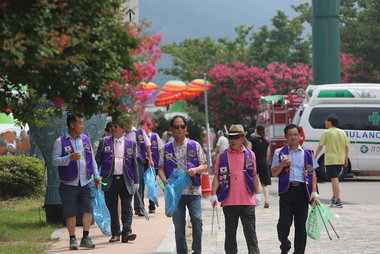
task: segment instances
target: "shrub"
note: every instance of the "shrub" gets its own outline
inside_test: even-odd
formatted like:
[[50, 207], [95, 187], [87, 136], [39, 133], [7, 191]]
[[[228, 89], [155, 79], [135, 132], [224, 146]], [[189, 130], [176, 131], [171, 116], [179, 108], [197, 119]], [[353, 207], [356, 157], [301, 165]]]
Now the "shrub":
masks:
[[4, 155], [0, 157], [0, 197], [2, 198], [19, 197], [30, 196], [37, 193], [41, 190], [44, 177], [45, 169], [43, 163], [39, 160], [33, 157], [21, 156]]

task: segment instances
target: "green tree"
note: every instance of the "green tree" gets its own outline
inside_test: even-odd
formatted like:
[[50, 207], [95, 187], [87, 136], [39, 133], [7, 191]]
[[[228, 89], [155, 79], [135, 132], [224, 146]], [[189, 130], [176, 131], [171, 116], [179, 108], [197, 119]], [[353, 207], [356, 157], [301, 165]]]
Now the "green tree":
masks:
[[184, 81], [190, 81], [196, 77], [200, 78], [205, 73], [217, 63], [221, 61], [224, 48], [212, 39], [208, 37], [201, 39], [186, 39], [182, 42], [162, 46], [163, 52], [171, 56], [173, 64], [171, 68], [160, 69], [163, 73], [177, 77]]
[[251, 43], [247, 52], [249, 59], [244, 62], [251, 66], [264, 67], [269, 64], [275, 62], [286, 63], [290, 64], [299, 63], [311, 64], [311, 43], [310, 38], [304, 39], [303, 33], [304, 29], [303, 24], [305, 20], [303, 17], [297, 17], [293, 19], [289, 19], [283, 11], [277, 11], [277, 15], [272, 18], [272, 24], [274, 28], [269, 30], [267, 26], [261, 26], [258, 32], [254, 32], [251, 36], [252, 43]]
[[280, 10], [272, 19], [273, 30], [264, 25], [256, 31], [254, 26], [239, 26], [235, 28], [236, 37], [232, 40], [221, 38], [214, 40], [208, 37], [201, 39], [187, 39], [180, 43], [172, 43], [163, 47], [165, 53], [169, 54], [173, 62], [172, 67], [160, 70], [166, 74], [174, 76], [185, 81], [190, 81], [196, 77], [200, 77], [216, 65], [221, 64], [231, 66], [235, 62], [240, 62], [251, 66], [264, 67], [273, 62], [286, 62], [290, 65], [294, 63], [299, 62], [306, 64], [310, 64], [311, 43], [309, 38], [304, 39], [303, 33], [304, 29], [303, 24], [309, 18], [302, 13], [307, 6], [303, 4], [298, 6], [293, 7], [295, 11], [299, 12], [301, 16], [290, 19]]
[[341, 37], [342, 43], [341, 45], [342, 51], [348, 53], [356, 58], [360, 58], [363, 60], [362, 64], [369, 74], [366, 80], [361, 80], [364, 82], [373, 81], [380, 82], [380, 48], [379, 44], [380, 38], [380, 1], [376, 0], [341, 0]]
[[[349, 82], [380, 82], [380, 49], [379, 45], [380, 37], [380, 2], [376, 0], [340, 0], [340, 23], [341, 45], [341, 50], [345, 57], [360, 60], [360, 66], [353, 66], [343, 71], [343, 76], [357, 76], [361, 79], [359, 80], [355, 78], [348, 80], [347, 77], [343, 77], [342, 80]], [[295, 10], [302, 14], [298, 17], [312, 25], [312, 8], [309, 2], [295, 7]], [[366, 75], [356, 75], [360, 72]]]
[[[36, 112], [41, 105], [41, 97], [53, 102], [59, 107], [50, 111], [60, 113], [59, 105], [66, 104], [74, 111], [83, 113], [88, 116], [98, 112], [108, 111], [111, 116], [119, 116], [124, 106], [118, 95], [127, 95], [136, 83], [133, 79], [126, 85], [126, 73], [130, 74], [134, 60], [132, 56], [133, 52], [139, 46], [139, 41], [130, 31], [129, 25], [123, 21], [121, 5], [124, 1], [120, 0], [86, 0], [68, 1], [32, 0], [7, 0], [0, 3], [0, 101], [0, 111], [12, 110], [15, 117], [24, 122], [33, 122]], [[28, 91], [22, 92], [26, 85]]]

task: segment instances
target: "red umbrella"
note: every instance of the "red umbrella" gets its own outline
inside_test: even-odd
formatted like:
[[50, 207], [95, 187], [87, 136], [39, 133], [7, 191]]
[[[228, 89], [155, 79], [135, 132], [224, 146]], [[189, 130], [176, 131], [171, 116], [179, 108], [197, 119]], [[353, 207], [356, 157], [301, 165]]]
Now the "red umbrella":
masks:
[[169, 105], [179, 100], [183, 99], [180, 92], [170, 92], [160, 91], [160, 92], [156, 98], [155, 103], [156, 106], [162, 106]]

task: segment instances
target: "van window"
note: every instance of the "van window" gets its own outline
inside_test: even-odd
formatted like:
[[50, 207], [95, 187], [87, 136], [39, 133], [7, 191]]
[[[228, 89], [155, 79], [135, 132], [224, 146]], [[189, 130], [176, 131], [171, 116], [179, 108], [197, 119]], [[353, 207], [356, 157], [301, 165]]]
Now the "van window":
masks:
[[334, 114], [338, 116], [339, 120], [338, 127], [342, 129], [363, 130], [373, 130], [380, 131], [380, 108], [368, 107], [339, 107], [336, 108], [334, 107], [313, 108], [309, 117], [309, 122], [312, 127], [316, 129], [325, 129], [325, 120], [328, 114]]
[[326, 117], [330, 114], [335, 114], [339, 118], [339, 122], [338, 127], [342, 129], [355, 129], [355, 107], [323, 107], [319, 108], [313, 108], [310, 113], [309, 120], [310, 125], [314, 128], [317, 129], [325, 129], [325, 121]]
[[356, 110], [355, 117], [356, 123], [355, 123], [357, 131], [358, 130], [374, 130], [379, 131], [380, 129], [380, 108], [373, 108], [375, 107], [367, 108], [357, 107]]

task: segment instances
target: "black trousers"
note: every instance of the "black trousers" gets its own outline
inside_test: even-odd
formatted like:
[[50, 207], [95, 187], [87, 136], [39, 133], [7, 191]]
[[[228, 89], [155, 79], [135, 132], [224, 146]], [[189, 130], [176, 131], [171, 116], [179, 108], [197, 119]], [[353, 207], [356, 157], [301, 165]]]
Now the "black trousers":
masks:
[[249, 252], [249, 254], [259, 254], [259, 251], [255, 225], [255, 206], [251, 205], [242, 205], [240, 206], [224, 206], [223, 210], [225, 218], [225, 246], [224, 244], [226, 254], [234, 254], [238, 253], [238, 249], [237, 245], [236, 236], [239, 217], [243, 226], [243, 230]]
[[140, 195], [142, 203], [138, 197], [136, 192], [134, 195], [134, 211], [137, 213], [141, 213], [143, 212], [144, 204], [144, 191], [145, 187], [144, 182], [144, 173], [145, 171], [148, 166], [148, 164], [144, 163], [139, 159], [137, 159], [138, 163], [139, 181], [139, 189], [137, 190]]
[[307, 195], [305, 189], [305, 185], [301, 184], [300, 186], [290, 186], [287, 192], [280, 194], [280, 201], [279, 199], [280, 206], [279, 211], [280, 215], [277, 226], [278, 238], [281, 243], [280, 248], [283, 253], [287, 253], [291, 247], [291, 243], [288, 238], [291, 226], [294, 218], [295, 234], [294, 244], [295, 254], [302, 254], [305, 252], [306, 242], [307, 237], [305, 224], [307, 219], [308, 211], [308, 202]]
[[[111, 219], [111, 232], [113, 236], [123, 234], [132, 233], [132, 228], [131, 230], [133, 213], [132, 204], [132, 195], [128, 193], [127, 189], [125, 185], [124, 180], [122, 176], [118, 179], [114, 176], [112, 183], [109, 189], [105, 193], [105, 201], [110, 213]], [[123, 227], [123, 231], [120, 231], [120, 225], [118, 213], [118, 196], [121, 200], [121, 219]]]

